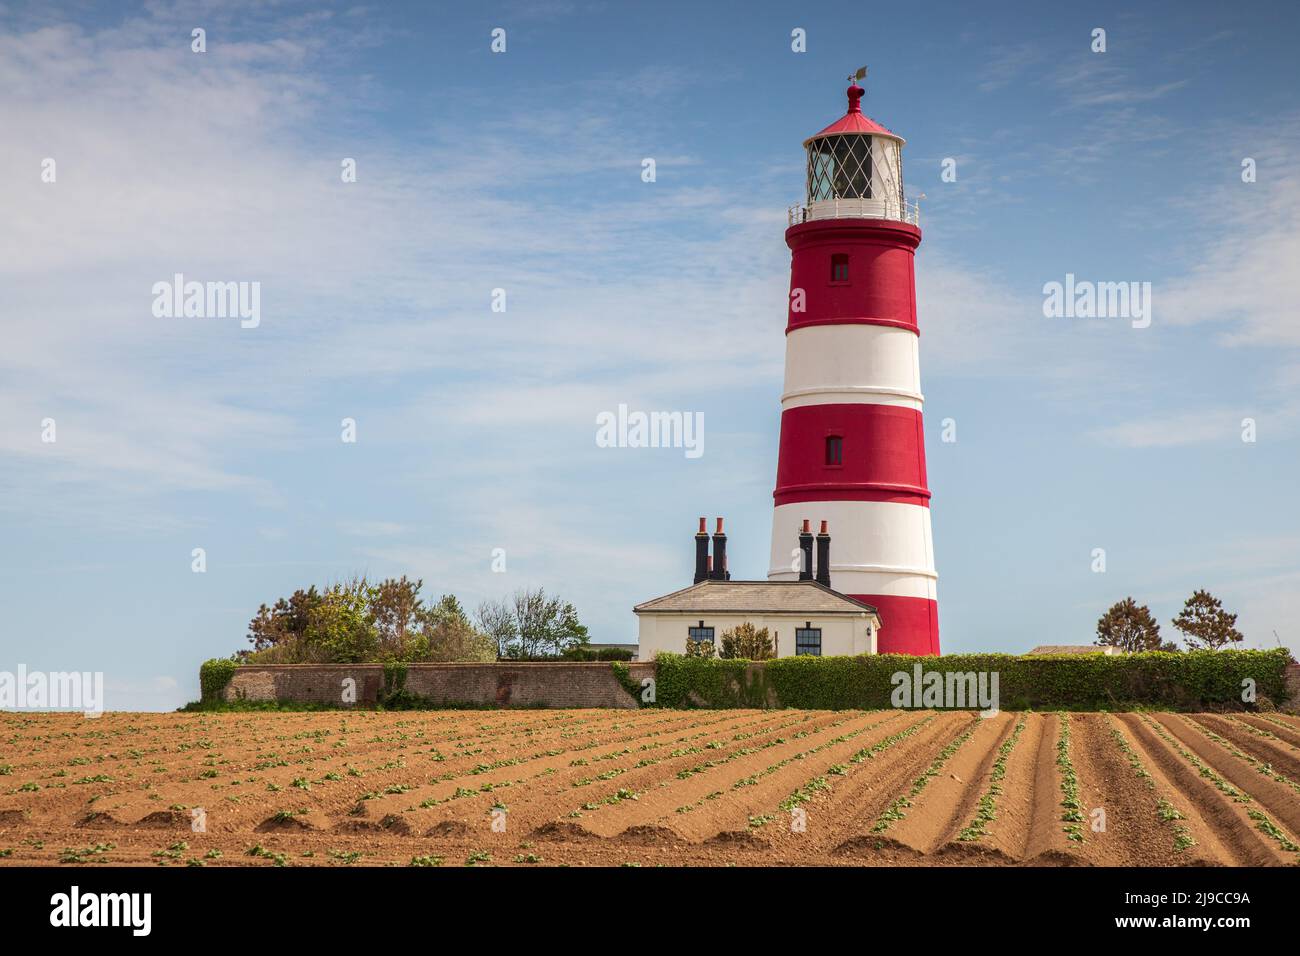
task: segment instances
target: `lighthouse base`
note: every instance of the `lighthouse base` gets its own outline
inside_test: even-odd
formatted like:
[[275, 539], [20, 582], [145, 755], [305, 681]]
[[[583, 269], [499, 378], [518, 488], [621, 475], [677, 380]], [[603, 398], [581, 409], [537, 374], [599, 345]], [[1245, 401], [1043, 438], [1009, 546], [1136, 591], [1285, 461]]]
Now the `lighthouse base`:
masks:
[[849, 596], [876, 607], [882, 622], [878, 634], [877, 654], [905, 654], [917, 656], [936, 655], [940, 654], [937, 609], [937, 600], [923, 598], [888, 595], [853, 594]]

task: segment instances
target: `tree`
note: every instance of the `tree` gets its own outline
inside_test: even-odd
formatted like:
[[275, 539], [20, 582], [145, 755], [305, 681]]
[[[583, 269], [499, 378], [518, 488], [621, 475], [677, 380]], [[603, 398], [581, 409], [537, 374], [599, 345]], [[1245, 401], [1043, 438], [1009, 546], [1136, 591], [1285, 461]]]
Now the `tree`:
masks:
[[[281, 597], [271, 609], [263, 603], [249, 625], [247, 638], [253, 644], [253, 652], [263, 651], [286, 643], [300, 641], [306, 634], [312, 614], [321, 605], [322, 597], [313, 584], [307, 591], [300, 589], [294, 592], [288, 600]], [[244, 651], [244, 657], [250, 652]]]
[[417, 632], [423, 607], [419, 592], [422, 586], [422, 580], [410, 581], [404, 575], [399, 579], [387, 579], [369, 589], [368, 602], [376, 627], [380, 652], [384, 658], [404, 659], [409, 638]]
[[559, 607], [558, 614], [548, 630], [548, 644], [554, 649], [553, 653], [560, 654], [584, 647], [591, 642], [587, 626], [581, 624], [575, 607], [570, 602], [563, 602]]
[[369, 604], [371, 591], [363, 578], [355, 578], [351, 582], [332, 585], [324, 594], [320, 605], [312, 611], [305, 637], [305, 643], [324, 652], [329, 661], [341, 663], [353, 663], [379, 660], [379, 636]]
[[494, 662], [497, 658], [497, 644], [491, 637], [477, 630], [463, 617], [430, 615], [420, 636], [421, 652], [418, 659], [439, 662]]
[[722, 649], [720, 656], [725, 659], [765, 660], [775, 656], [771, 638], [767, 628], [757, 629], [750, 622], [745, 622], [732, 629], [723, 633], [721, 640]]
[[479, 604], [475, 614], [475, 622], [479, 631], [489, 636], [496, 643], [498, 657], [505, 657], [512, 643], [516, 640], [518, 632], [513, 610], [508, 602], [503, 599], [485, 601]]
[[408, 660], [443, 662], [491, 662], [497, 659], [497, 643], [491, 636], [474, 627], [455, 596], [448, 594], [443, 596], [433, 605], [420, 607], [416, 615], [420, 628], [408, 645]]
[[455, 595], [445, 594], [434, 603], [425, 604], [420, 595], [423, 582], [402, 577], [371, 584], [363, 576], [329, 586], [322, 592], [313, 587], [278, 600], [273, 607], [263, 604], [249, 624], [248, 639], [254, 647], [239, 654], [246, 661], [258, 663], [346, 663], [380, 661], [491, 661], [502, 655], [518, 658], [556, 657], [566, 653], [580, 655], [589, 641], [587, 628], [579, 621], [574, 605], [539, 589], [517, 591], [510, 599], [484, 602], [477, 610], [474, 624]]
[[1128, 652], [1134, 652], [1176, 649], [1176, 645], [1168, 646], [1161, 642], [1158, 624], [1151, 614], [1147, 606], [1138, 606], [1130, 596], [1112, 606], [1097, 622], [1097, 645], [1116, 647]]
[[507, 657], [524, 659], [557, 655], [573, 647], [586, 644], [589, 640], [586, 627], [579, 623], [574, 605], [553, 596], [548, 596], [542, 588], [517, 590], [511, 599], [515, 628], [515, 639], [507, 648]]
[[589, 643], [588, 629], [580, 623], [574, 605], [556, 596], [547, 595], [543, 588], [517, 590], [510, 598], [484, 602], [477, 608], [476, 619], [479, 629], [496, 640], [501, 658], [532, 659], [559, 656]]
[[466, 613], [457, 598], [451, 594], [444, 594], [437, 603], [424, 609], [423, 614], [425, 620], [435, 623], [454, 623], [470, 627], [470, 622]]
[[1184, 634], [1189, 649], [1202, 649], [1217, 650], [1229, 644], [1243, 641], [1244, 635], [1235, 628], [1237, 614], [1229, 614], [1223, 609], [1221, 601], [1204, 590], [1196, 590], [1187, 600], [1178, 616], [1173, 621], [1174, 626]]

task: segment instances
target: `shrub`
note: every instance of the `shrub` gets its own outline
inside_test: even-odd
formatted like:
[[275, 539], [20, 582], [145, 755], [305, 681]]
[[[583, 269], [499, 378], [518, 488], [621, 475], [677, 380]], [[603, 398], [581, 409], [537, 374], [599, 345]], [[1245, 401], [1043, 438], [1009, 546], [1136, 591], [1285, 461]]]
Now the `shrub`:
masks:
[[919, 658], [905, 655], [841, 657], [796, 656], [761, 662], [703, 659], [661, 652], [657, 658], [657, 704], [666, 707], [738, 707], [771, 706], [816, 709], [876, 709], [892, 707], [893, 675], [921, 666], [923, 672], [981, 672], [998, 674], [1000, 709], [1114, 709], [1137, 706], [1195, 710], [1209, 706], [1242, 706], [1242, 680], [1253, 679], [1259, 695], [1278, 702], [1285, 697], [1284, 672], [1290, 657], [1285, 649], [1268, 650], [1196, 651], [1182, 653], [1152, 652], [1124, 655], [1019, 656], [995, 654]]
[[757, 629], [751, 622], [744, 622], [733, 629], [724, 632], [721, 639], [721, 657], [726, 659], [765, 660], [772, 658], [774, 654], [772, 639], [767, 628]]
[[693, 640], [688, 637], [686, 644], [686, 648], [685, 653], [687, 657], [710, 659], [716, 657], [716, 648], [713, 641], [707, 639], [697, 640]]
[[200, 669], [201, 703], [214, 703], [222, 700], [224, 691], [233, 678], [238, 665], [233, 659], [210, 659], [202, 664]]
[[578, 646], [566, 650], [557, 658], [548, 657], [535, 659], [556, 659], [579, 662], [612, 662], [617, 661], [626, 662], [631, 660], [634, 655], [631, 650], [618, 648], [603, 648], [596, 650], [586, 647]]
[[720, 708], [767, 705], [764, 666], [745, 660], [692, 657], [661, 652], [656, 659], [656, 698], [658, 706]]
[[333, 585], [322, 592], [313, 587], [276, 602], [272, 608], [263, 604], [249, 626], [249, 639], [255, 649], [241, 654], [244, 663], [265, 664], [316, 663], [494, 661], [497, 657], [496, 643], [473, 626], [454, 595], [443, 595], [438, 601], [425, 605], [420, 595], [423, 581], [400, 578], [370, 584], [364, 577]]
[[333, 662], [352, 663], [378, 660], [379, 634], [369, 607], [369, 589], [362, 580], [333, 586], [324, 594], [321, 604], [314, 610], [307, 628], [307, 642], [323, 649]]
[[641, 684], [632, 677], [630, 669], [626, 663], [621, 661], [616, 661], [609, 663], [616, 678], [625, 691], [637, 701], [638, 707], [642, 705], [641, 695], [642, 689]]
[[475, 629], [465, 618], [452, 618], [427, 623], [420, 635], [413, 650], [407, 659], [413, 661], [444, 662], [493, 662], [497, 660], [497, 645], [490, 637]]

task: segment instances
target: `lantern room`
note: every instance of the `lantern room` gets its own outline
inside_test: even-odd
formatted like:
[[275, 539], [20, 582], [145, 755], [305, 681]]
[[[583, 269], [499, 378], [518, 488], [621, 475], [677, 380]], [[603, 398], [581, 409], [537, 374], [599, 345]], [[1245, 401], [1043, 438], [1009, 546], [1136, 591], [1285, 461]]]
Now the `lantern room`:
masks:
[[854, 81], [847, 91], [848, 110], [845, 116], [805, 141], [807, 156], [806, 198], [804, 203], [790, 209], [790, 224], [821, 219], [856, 217], [890, 219], [917, 224], [917, 207], [906, 203], [903, 192], [901, 151], [905, 140], [861, 113], [861, 100], [865, 91]]

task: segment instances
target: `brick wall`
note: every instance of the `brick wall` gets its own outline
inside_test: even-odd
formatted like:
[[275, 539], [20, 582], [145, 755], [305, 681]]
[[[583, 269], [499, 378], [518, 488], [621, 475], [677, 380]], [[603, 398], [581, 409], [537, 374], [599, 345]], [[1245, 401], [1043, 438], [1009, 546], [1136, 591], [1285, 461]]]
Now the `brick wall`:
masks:
[[[404, 689], [445, 704], [515, 707], [590, 708], [634, 708], [638, 704], [621, 685], [608, 662], [582, 663], [499, 663], [409, 664]], [[354, 679], [358, 705], [374, 705], [384, 682], [383, 666], [377, 664], [273, 665], [239, 667], [225, 691], [226, 699], [268, 700], [341, 704], [344, 679]], [[650, 661], [627, 664], [634, 682], [654, 676], [655, 666]]]
[[1279, 705], [1284, 709], [1300, 713], [1300, 664], [1288, 664], [1286, 671], [1285, 680], [1287, 695], [1287, 700]]
[[[634, 708], [637, 702], [622, 688], [609, 663], [498, 663], [408, 664], [405, 689], [445, 704], [514, 707], [591, 708]], [[374, 705], [384, 682], [383, 667], [379, 664], [335, 665], [272, 665], [239, 667], [225, 691], [225, 698], [270, 701], [316, 702], [338, 706], [342, 701], [342, 681], [349, 677], [354, 680], [358, 705]], [[1288, 710], [1300, 711], [1300, 665], [1292, 664], [1286, 670], [1287, 701], [1278, 704]], [[656, 675], [654, 662], [636, 662], [627, 664], [634, 682]], [[752, 679], [752, 671], [762, 665], [750, 665]]]

